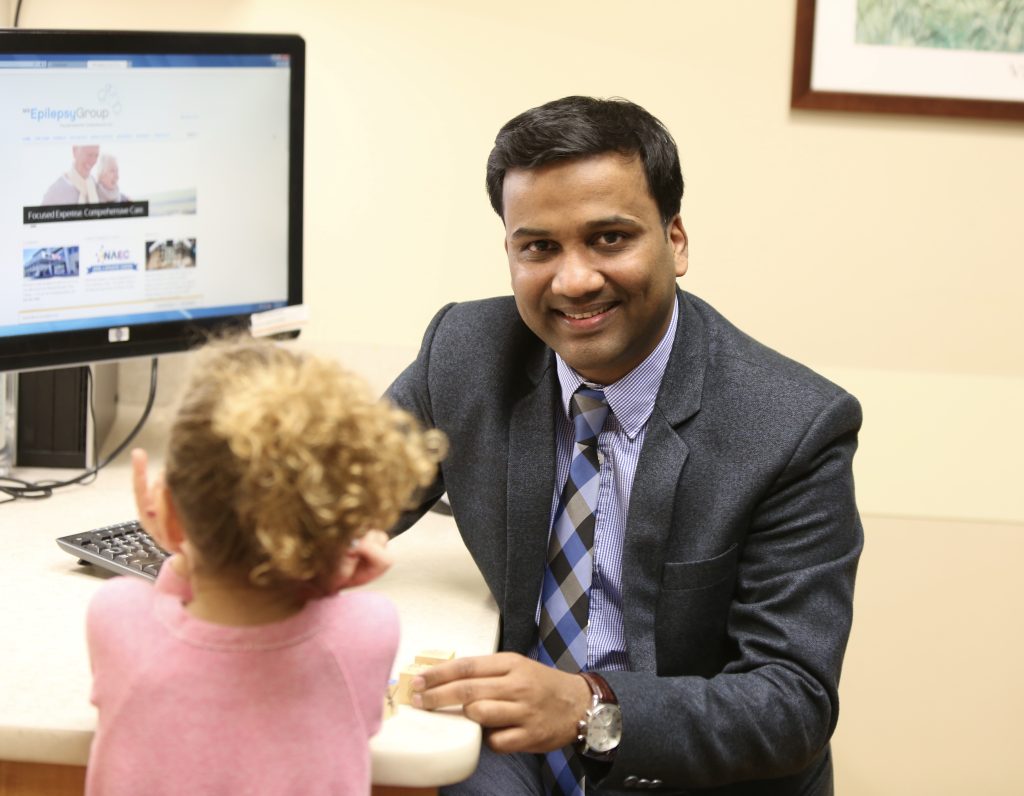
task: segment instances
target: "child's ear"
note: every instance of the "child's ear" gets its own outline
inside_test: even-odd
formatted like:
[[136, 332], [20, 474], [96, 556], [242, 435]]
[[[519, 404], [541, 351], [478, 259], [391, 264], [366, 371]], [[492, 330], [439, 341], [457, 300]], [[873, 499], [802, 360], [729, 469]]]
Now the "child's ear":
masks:
[[165, 487], [160, 491], [159, 504], [153, 535], [158, 544], [167, 551], [173, 553], [181, 552], [183, 546], [187, 539], [179, 514], [171, 495], [170, 490]]

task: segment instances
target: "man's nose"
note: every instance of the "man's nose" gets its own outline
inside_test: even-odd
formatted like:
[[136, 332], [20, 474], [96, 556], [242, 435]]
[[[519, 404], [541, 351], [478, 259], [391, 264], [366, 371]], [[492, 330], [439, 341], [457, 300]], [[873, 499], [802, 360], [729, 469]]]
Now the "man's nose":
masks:
[[567, 250], [559, 260], [557, 271], [552, 282], [552, 288], [555, 293], [571, 297], [585, 296], [599, 291], [603, 285], [605, 280], [601, 272], [595, 267], [586, 253]]

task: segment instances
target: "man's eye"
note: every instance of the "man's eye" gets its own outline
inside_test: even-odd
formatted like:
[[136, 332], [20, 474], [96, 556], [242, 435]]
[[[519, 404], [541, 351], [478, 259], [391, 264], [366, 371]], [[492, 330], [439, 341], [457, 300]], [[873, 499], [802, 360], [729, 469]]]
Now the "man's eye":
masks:
[[623, 233], [611, 231], [600, 233], [597, 238], [597, 244], [604, 246], [614, 246], [625, 241], [626, 237]]
[[527, 252], [536, 253], [548, 253], [554, 250], [555, 244], [549, 240], [538, 240], [530, 242], [525, 248]]

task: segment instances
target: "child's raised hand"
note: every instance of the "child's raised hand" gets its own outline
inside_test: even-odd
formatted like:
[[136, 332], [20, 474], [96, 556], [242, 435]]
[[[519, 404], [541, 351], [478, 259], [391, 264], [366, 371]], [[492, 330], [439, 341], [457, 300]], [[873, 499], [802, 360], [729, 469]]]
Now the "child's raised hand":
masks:
[[150, 480], [147, 472], [148, 456], [144, 449], [137, 448], [132, 450], [131, 455], [134, 494], [140, 523], [143, 528], [161, 547], [170, 552], [181, 552], [181, 540], [174, 538], [168, 527], [169, 522], [166, 489], [162, 469]]
[[377, 578], [389, 569], [393, 562], [393, 556], [387, 548], [388, 536], [384, 531], [372, 530], [353, 542], [348, 551], [344, 554], [338, 576], [334, 583], [335, 590], [363, 585]]
[[163, 479], [161, 471], [151, 483], [147, 474], [148, 458], [146, 451], [140, 448], [131, 450], [132, 478], [134, 495], [140, 524], [147, 533], [153, 535], [158, 524], [159, 514], [162, 502]]
[[[159, 546], [173, 554], [164, 566], [170, 566], [178, 577], [186, 584], [190, 582], [193, 557], [191, 545], [183, 535], [170, 508], [162, 469], [150, 480], [147, 472], [148, 456], [144, 449], [132, 449], [131, 456], [133, 488], [140, 524]], [[190, 600], [190, 587], [180, 595]]]

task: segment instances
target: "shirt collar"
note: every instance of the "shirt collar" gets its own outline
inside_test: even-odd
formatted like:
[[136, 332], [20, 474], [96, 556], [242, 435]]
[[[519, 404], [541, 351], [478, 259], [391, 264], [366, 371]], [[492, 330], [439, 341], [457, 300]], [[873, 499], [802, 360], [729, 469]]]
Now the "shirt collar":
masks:
[[[619, 380], [609, 385], [593, 385], [603, 390], [611, 411], [628, 438], [632, 440], [644, 426], [653, 412], [655, 399], [667, 366], [678, 322], [678, 301], [674, 299], [672, 315], [668, 329], [654, 350], [635, 368]], [[571, 397], [585, 380], [556, 353], [556, 365], [561, 390], [562, 406], [568, 418]]]

